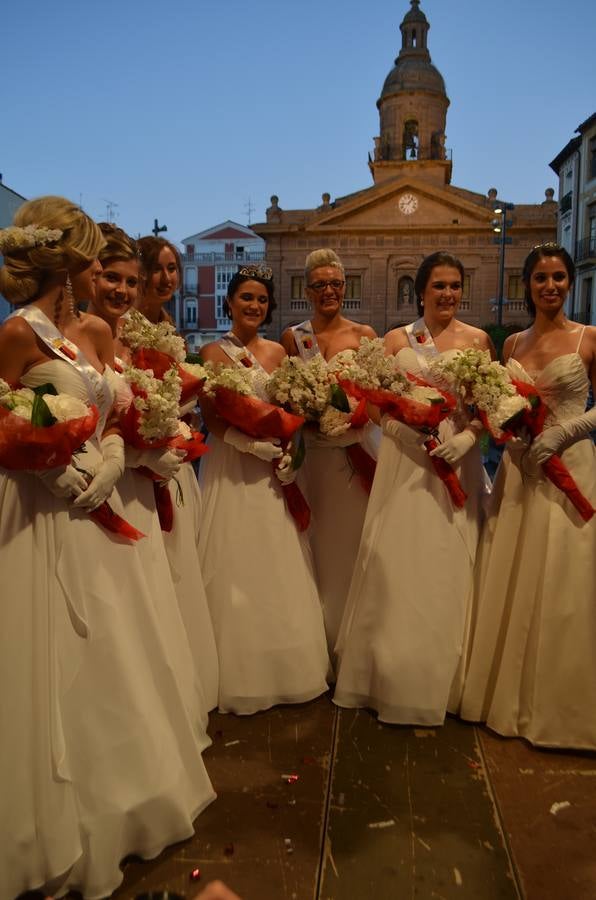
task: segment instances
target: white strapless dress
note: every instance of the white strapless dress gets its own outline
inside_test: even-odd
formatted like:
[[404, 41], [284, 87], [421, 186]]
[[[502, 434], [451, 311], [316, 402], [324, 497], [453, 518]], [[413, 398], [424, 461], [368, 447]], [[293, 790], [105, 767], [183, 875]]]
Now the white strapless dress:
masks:
[[[370, 707], [377, 711], [380, 720], [392, 723], [432, 725], [442, 724], [447, 709], [457, 704], [461, 687], [461, 659], [471, 597], [473, 568], [478, 538], [485, 478], [477, 446], [467, 453], [456, 470], [468, 498], [463, 509], [455, 509], [446, 489], [434, 470], [424, 446], [403, 444], [384, 434], [346, 608], [336, 649], [340, 660], [334, 703], [348, 707]], [[398, 360], [403, 369], [423, 376], [416, 352], [407, 347], [399, 351]], [[440, 425], [440, 436], [444, 439], [454, 432], [449, 419]]]
[[[72, 888], [91, 900], [112, 894], [123, 878], [118, 862], [129, 853], [151, 858], [169, 844], [193, 834], [193, 819], [215, 796], [199, 752], [207, 740], [197, 720], [193, 666], [180, 617], [171, 613], [175, 600], [166, 578], [156, 582], [156, 566], [146, 569], [140, 549], [106, 533], [83, 512], [54, 497], [32, 474], [0, 471], [1, 544], [0, 561], [5, 589], [0, 611], [0, 769], [2, 809], [0, 820], [0, 883], [3, 897], [12, 898], [24, 890], [42, 887], [59, 896]], [[31, 386], [50, 381], [60, 390], [87, 400], [85, 384], [75, 368], [62, 360], [53, 360], [33, 368], [22, 380]], [[89, 440], [82, 464], [92, 466], [100, 454], [96, 440]], [[116, 491], [109, 500], [116, 512], [124, 513]]]
[[209, 439], [210, 452], [201, 459], [200, 480], [203, 502], [203, 519], [200, 535], [200, 559], [207, 596], [212, 617], [220, 664], [219, 707], [220, 711], [247, 714], [281, 703], [297, 703], [309, 700], [326, 691], [329, 666], [322, 612], [313, 574], [308, 542], [299, 532], [285, 505], [283, 495], [271, 464], [235, 449], [212, 434]]
[[[351, 581], [353, 568], [357, 554], [369, 498], [350, 462], [345, 448], [334, 445], [333, 440], [322, 437], [316, 432], [305, 430], [306, 456], [300, 475], [300, 481], [311, 510], [311, 521], [308, 531], [318, 589], [322, 605], [329, 651], [332, 655], [336, 643]], [[371, 423], [364, 428], [363, 447], [376, 460], [378, 441], [375, 446], [374, 435], [379, 433], [379, 428]]]
[[[519, 454], [505, 452], [495, 483], [493, 513], [488, 521], [479, 550], [474, 621], [470, 656], [461, 709], [463, 718], [484, 721], [499, 734], [525, 737], [536, 745], [596, 750], [596, 517], [586, 524], [562, 492], [544, 477], [530, 479], [522, 475]], [[555, 358], [534, 380], [550, 411], [550, 423], [561, 422], [584, 413], [589, 386], [584, 364], [576, 352]], [[584, 496], [596, 506], [596, 449], [589, 436], [563, 451], [562, 459]], [[516, 360], [507, 364], [514, 378], [533, 381]]]

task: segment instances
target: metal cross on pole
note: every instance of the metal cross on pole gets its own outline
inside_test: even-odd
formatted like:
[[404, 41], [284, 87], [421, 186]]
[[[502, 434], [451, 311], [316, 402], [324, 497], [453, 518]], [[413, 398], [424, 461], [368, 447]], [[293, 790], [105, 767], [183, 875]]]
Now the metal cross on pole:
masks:
[[157, 217], [154, 220], [154, 226], [152, 232], [157, 238], [160, 232], [165, 232], [168, 230], [166, 225], [159, 226]]

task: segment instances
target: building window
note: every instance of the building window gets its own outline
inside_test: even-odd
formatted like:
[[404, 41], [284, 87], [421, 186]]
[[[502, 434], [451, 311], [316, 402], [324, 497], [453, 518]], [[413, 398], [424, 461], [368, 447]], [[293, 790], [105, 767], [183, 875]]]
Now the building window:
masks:
[[194, 244], [187, 244], [186, 247], [186, 253], [187, 259], [191, 260], [195, 259], [194, 258], [195, 249]]
[[346, 275], [345, 298], [347, 300], [361, 300], [361, 275]]
[[592, 308], [592, 293], [593, 279], [590, 277], [583, 280], [581, 287], [581, 306], [579, 320], [585, 324], [591, 324]]
[[304, 276], [291, 276], [291, 293], [290, 291], [291, 300], [298, 300], [304, 298]]
[[398, 306], [407, 305], [411, 305], [414, 300], [414, 281], [412, 277], [404, 275], [399, 279], [398, 286]]
[[467, 274], [464, 275], [464, 279], [462, 287], [462, 300], [469, 300], [471, 296], [471, 276]]
[[589, 143], [588, 156], [588, 179], [590, 180], [596, 177], [596, 135], [590, 139]]
[[190, 328], [196, 326], [197, 320], [197, 306], [196, 301], [192, 300], [185, 302], [185, 327]]
[[216, 285], [215, 310], [218, 323], [227, 324], [227, 317], [223, 309], [223, 306], [227, 293], [228, 286], [231, 279], [239, 269], [236, 265], [220, 265], [216, 267], [216, 275], [215, 279]]
[[196, 267], [186, 267], [184, 274], [184, 287], [186, 292], [194, 294], [197, 294], [197, 271]]
[[508, 281], [508, 287], [507, 298], [510, 300], [523, 300], [525, 296], [525, 287], [521, 275], [517, 274], [513, 275], [510, 275]]

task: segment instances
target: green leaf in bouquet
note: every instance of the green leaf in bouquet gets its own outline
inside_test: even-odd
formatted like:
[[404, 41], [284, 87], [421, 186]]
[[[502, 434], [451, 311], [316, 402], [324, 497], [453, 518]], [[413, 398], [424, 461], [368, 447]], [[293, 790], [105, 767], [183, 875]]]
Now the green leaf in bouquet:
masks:
[[302, 429], [299, 429], [293, 436], [291, 445], [292, 451], [292, 470], [298, 470], [304, 462], [306, 451], [304, 438]]
[[45, 394], [57, 395], [58, 393], [53, 384], [47, 383], [33, 389], [35, 396], [32, 407], [31, 421], [32, 425], [43, 427], [48, 427], [54, 424], [57, 420], [52, 414], [48, 406], [43, 398]]
[[203, 365], [204, 363], [202, 358], [199, 353], [189, 352], [185, 358], [185, 362], [190, 364]]
[[336, 409], [345, 413], [350, 413], [350, 407], [347, 395], [341, 386], [334, 383], [331, 387], [331, 405]]

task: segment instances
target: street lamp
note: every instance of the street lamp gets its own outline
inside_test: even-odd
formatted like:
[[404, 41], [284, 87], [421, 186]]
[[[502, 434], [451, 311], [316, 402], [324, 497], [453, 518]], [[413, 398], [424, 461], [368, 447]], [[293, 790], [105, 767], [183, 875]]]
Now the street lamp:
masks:
[[499, 257], [498, 289], [497, 302], [497, 325], [502, 327], [503, 319], [504, 291], [505, 255], [506, 245], [512, 243], [512, 238], [507, 236], [507, 228], [512, 226], [513, 223], [511, 219], [507, 219], [507, 212], [514, 209], [514, 204], [496, 202], [493, 212], [500, 218], [493, 219], [492, 223], [493, 229], [497, 236], [493, 241], [500, 246]]

